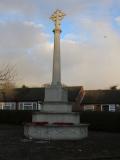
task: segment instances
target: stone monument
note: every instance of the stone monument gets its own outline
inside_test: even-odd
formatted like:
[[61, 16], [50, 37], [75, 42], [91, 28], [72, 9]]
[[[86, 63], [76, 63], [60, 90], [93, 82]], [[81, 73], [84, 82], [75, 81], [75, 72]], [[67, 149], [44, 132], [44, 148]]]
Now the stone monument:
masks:
[[61, 73], [60, 52], [60, 36], [61, 30], [60, 26], [61, 22], [65, 15], [62, 11], [58, 10], [56, 10], [51, 17], [51, 19], [55, 24], [55, 29], [53, 30], [54, 34], [54, 46], [53, 63], [53, 67], [52, 82], [50, 86], [50, 87], [45, 88], [45, 96], [41, 111], [37, 112], [34, 112], [32, 116], [32, 123], [24, 125], [24, 133], [26, 137], [38, 139], [42, 139], [61, 140], [74, 140], [81, 139], [87, 137], [88, 133], [88, 125], [86, 124], [80, 124], [80, 118], [79, 113], [72, 112], [72, 106], [73, 105], [68, 102], [68, 95], [67, 90], [63, 89], [62, 85], [61, 84]]
[[67, 92], [64, 92], [66, 91], [62, 89], [61, 80], [61, 71], [60, 54], [60, 39], [61, 27], [60, 29], [61, 20], [64, 18], [65, 14], [59, 10], [55, 11], [53, 15], [52, 15], [50, 19], [55, 23], [55, 29], [53, 30], [54, 34], [54, 45], [53, 62], [53, 68], [52, 79], [52, 83], [50, 88], [46, 88], [45, 93], [45, 102], [52, 102], [54, 101], [59, 102], [63, 102], [63, 101], [67, 102]]

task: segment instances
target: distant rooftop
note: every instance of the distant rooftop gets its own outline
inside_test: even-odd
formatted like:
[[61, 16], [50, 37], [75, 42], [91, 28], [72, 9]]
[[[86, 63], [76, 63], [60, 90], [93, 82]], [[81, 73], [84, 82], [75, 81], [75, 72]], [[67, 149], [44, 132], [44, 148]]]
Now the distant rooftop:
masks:
[[[120, 90], [85, 90], [85, 95], [83, 99], [82, 104], [120, 104]], [[13, 95], [6, 95], [1, 92], [0, 95], [0, 100], [1, 102], [6, 101], [6, 102], [15, 101], [39, 101], [43, 102], [44, 100], [45, 92], [45, 88], [30, 88], [24, 87], [26, 88], [16, 88]], [[72, 86], [70, 87], [64, 87], [67, 91], [68, 89], [68, 101], [70, 102], [74, 102], [81, 88], [81, 86]]]

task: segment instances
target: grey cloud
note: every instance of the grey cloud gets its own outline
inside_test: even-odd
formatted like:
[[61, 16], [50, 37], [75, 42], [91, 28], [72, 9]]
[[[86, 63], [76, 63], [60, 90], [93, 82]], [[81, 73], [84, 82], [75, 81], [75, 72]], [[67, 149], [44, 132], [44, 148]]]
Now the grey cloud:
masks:
[[44, 0], [0, 0], [0, 12], [5, 12], [20, 13], [26, 15], [35, 16], [44, 17], [48, 16], [47, 17], [55, 10], [59, 8], [60, 9], [64, 10], [68, 16], [72, 18], [71, 16], [74, 15], [78, 16], [76, 15], [79, 13], [83, 13], [88, 11], [88, 14], [90, 14], [89, 10], [92, 10], [93, 13], [93, 6], [97, 5], [101, 8], [103, 8], [102, 12], [103, 11], [109, 7], [107, 6], [111, 6], [112, 0], [100, 0], [102, 1], [96, 0], [60, 0], [62, 1], [50, 0], [51, 1], [46, 0], [42, 1]]
[[[103, 0], [99, 1], [93, 0], [64, 0], [59, 1], [53, 0], [49, 1], [27, 0], [5, 0], [0, 2], [0, 9], [1, 11], [18, 13], [30, 16], [33, 14], [43, 18], [47, 17], [57, 8], [63, 9], [66, 13], [68, 18], [71, 18], [72, 23], [75, 17], [77, 17], [75, 22], [78, 26], [78, 28], [82, 28], [85, 31], [90, 33], [90, 35], [86, 41], [78, 41], [74, 35], [74, 33], [70, 34], [63, 39], [61, 45], [62, 71], [62, 81], [69, 85], [83, 85], [89, 88], [102, 88], [107, 86], [115, 85], [112, 83], [119, 83], [120, 79], [119, 72], [119, 64], [120, 58], [119, 53], [120, 49], [119, 44], [120, 39], [109, 23], [90, 20], [86, 19], [84, 22], [78, 18], [77, 13], [83, 13], [89, 10], [92, 6], [92, 4], [99, 4], [105, 9], [106, 6], [111, 5], [111, 0]], [[49, 41], [49, 35], [45, 33], [42, 25], [31, 22], [27, 20], [26, 22], [8, 22], [0, 23], [0, 64], [9, 63], [15, 63], [20, 78], [19, 83], [24, 83], [27, 85], [34, 85], [38, 86], [42, 83], [50, 82], [51, 80], [52, 61], [53, 45]], [[78, 33], [76, 37], [80, 37], [82, 33]], [[33, 3], [33, 9], [31, 7]]]
[[36, 7], [34, 3], [33, 4], [33, 0], [0, 0], [0, 12], [7, 13], [5, 12], [19, 13], [30, 14], [30, 15], [34, 13], [36, 9]]
[[120, 16], [116, 16], [118, 17], [115, 17], [115, 20], [118, 25], [120, 25]]
[[51, 54], [50, 56], [51, 50], [51, 45], [48, 40], [49, 40], [49, 35], [43, 32], [40, 24], [36, 24], [29, 22], [20, 23], [22, 22], [18, 23], [6, 23], [0, 24], [0, 42], [1, 40], [0, 47], [0, 63], [1, 65], [8, 64], [16, 65], [16, 69], [18, 73], [18, 77], [20, 83], [28, 82], [29, 84], [33, 84], [39, 81], [42, 81], [46, 76], [46, 80], [50, 79], [49, 78], [48, 69], [50, 73], [50, 61]]
[[[83, 85], [88, 88], [103, 88], [106, 86], [110, 86], [115, 84], [113, 83], [119, 84], [120, 78], [118, 69], [120, 65], [119, 64], [120, 58], [119, 54], [120, 48], [119, 44], [120, 38], [116, 33], [111, 27], [109, 23], [103, 22], [90, 22], [88, 29], [92, 34], [91, 41], [86, 41], [86, 42], [74, 40], [74, 35], [71, 34], [61, 41], [61, 50], [62, 72], [62, 81], [69, 85]], [[39, 86], [43, 83], [51, 82], [52, 70], [52, 65], [53, 45], [49, 41], [49, 35], [43, 32], [41, 25], [37, 25], [40, 27], [36, 27], [36, 24], [26, 23], [22, 23], [18, 25], [16, 24], [14, 25], [10, 23], [10, 27], [8, 24], [4, 27], [0, 25], [0, 39], [1, 43], [0, 50], [0, 57], [1, 55], [0, 62], [1, 64], [8, 63], [16, 64], [17, 72], [18, 70], [19, 83], [29, 85]], [[9, 37], [7, 33], [7, 29], [9, 31], [11, 36]], [[107, 37], [105, 38], [103, 37], [107, 30]], [[101, 26], [102, 30], [98, 30], [98, 26], [102, 25]], [[3, 44], [2, 39], [4, 42]]]
[[[67, 84], [73, 85], [78, 84], [76, 85], [85, 84], [83, 85], [90, 89], [97, 88], [103, 88], [108, 87], [115, 84], [119, 84], [120, 82], [120, 77], [119, 73], [120, 63], [119, 65], [120, 57], [120, 47], [119, 43], [120, 39], [119, 35], [113, 30], [110, 24], [103, 21], [101, 22], [93, 22], [93, 21], [87, 26], [90, 32], [92, 37], [89, 37], [89, 41], [83, 42], [77, 42], [73, 41], [72, 44], [69, 39], [63, 42], [62, 49], [63, 55], [64, 55], [62, 59], [64, 71], [63, 69], [63, 81]], [[100, 28], [102, 29], [97, 29]], [[67, 77], [66, 75], [67, 72]]]
[[0, 23], [0, 48], [31, 48], [35, 45], [39, 44], [40, 43], [44, 43], [45, 40], [46, 42], [47, 35], [46, 33], [46, 38], [41, 31], [41, 28], [37, 28], [33, 25], [29, 25], [29, 23], [15, 22], [7, 23], [7, 22], [5, 23]]

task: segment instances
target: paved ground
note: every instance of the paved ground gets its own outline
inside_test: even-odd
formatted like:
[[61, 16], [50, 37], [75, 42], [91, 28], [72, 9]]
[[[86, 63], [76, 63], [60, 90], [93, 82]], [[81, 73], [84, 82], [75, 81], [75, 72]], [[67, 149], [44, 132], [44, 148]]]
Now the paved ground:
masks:
[[29, 140], [24, 137], [23, 132], [23, 127], [19, 126], [0, 125], [0, 160], [110, 160], [120, 160], [120, 134], [114, 133], [91, 132], [89, 132], [89, 137], [80, 141], [70, 141], [72, 142], [66, 141], [41, 141], [37, 140], [37, 141], [33, 140]]

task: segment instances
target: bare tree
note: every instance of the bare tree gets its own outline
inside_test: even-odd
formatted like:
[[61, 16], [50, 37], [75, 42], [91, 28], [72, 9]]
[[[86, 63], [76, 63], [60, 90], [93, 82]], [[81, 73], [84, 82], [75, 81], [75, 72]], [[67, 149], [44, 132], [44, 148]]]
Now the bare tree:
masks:
[[118, 85], [117, 87], [117, 85], [114, 85], [110, 87], [110, 90], [117, 90]]
[[15, 73], [14, 66], [6, 65], [4, 68], [0, 69], [0, 82], [1, 84], [7, 81], [13, 81], [15, 77]]
[[41, 87], [46, 87], [44, 88], [49, 87], [50, 87], [51, 84], [49, 83], [44, 83], [46, 84], [42, 84]]
[[15, 86], [15, 78], [16, 74], [15, 71], [15, 67], [14, 66], [6, 65], [4, 65], [6, 66], [1, 69], [0, 70], [0, 89], [2, 94], [9, 96], [9, 95], [13, 95], [14, 90]]

